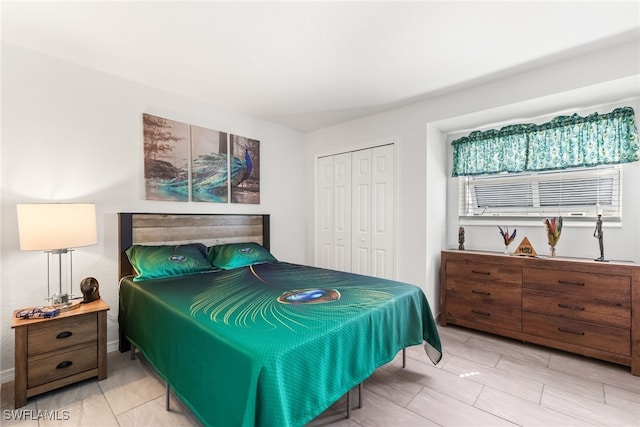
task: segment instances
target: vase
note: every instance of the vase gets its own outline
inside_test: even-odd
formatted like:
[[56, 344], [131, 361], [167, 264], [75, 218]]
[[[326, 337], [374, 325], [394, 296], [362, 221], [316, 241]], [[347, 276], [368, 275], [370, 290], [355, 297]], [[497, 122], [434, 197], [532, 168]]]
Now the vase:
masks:
[[507, 245], [505, 245], [504, 255], [505, 253], [505, 255], [509, 255], [509, 246]]
[[551, 252], [551, 257], [555, 257], [556, 255], [556, 250], [555, 246], [550, 246]]

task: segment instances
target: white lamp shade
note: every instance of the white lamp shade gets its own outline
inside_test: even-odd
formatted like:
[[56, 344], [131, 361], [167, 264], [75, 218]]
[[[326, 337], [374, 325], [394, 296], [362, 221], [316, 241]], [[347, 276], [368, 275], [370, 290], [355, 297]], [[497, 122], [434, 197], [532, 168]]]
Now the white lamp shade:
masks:
[[74, 248], [97, 244], [97, 232], [95, 208], [95, 204], [73, 204], [17, 204], [18, 224], [21, 250], [39, 250], [44, 251]]

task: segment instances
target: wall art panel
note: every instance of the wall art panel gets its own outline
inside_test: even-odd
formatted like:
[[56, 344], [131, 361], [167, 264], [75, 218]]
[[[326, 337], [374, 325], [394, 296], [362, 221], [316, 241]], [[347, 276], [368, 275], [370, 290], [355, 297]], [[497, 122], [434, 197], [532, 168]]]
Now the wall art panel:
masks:
[[230, 134], [231, 168], [231, 201], [235, 203], [256, 204], [260, 204], [260, 142], [261, 141], [241, 136]]
[[229, 161], [227, 133], [191, 125], [192, 155], [192, 200], [198, 202], [228, 202], [229, 182], [228, 165]]
[[146, 199], [151, 200], [178, 201], [189, 201], [189, 125], [187, 124], [143, 113], [144, 163], [144, 171]]

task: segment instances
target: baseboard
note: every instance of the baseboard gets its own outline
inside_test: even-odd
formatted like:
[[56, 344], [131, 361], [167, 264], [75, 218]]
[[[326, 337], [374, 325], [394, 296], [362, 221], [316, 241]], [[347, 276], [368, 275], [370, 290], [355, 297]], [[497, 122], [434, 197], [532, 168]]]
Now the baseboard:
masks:
[[119, 351], [119, 340], [116, 339], [107, 343], [107, 353], [116, 352], [114, 351]]
[[[6, 370], [0, 371], [0, 383], [5, 384], [3, 383], [14, 381], [15, 379], [15, 368], [11, 368]], [[114, 340], [107, 343], [107, 353], [113, 352], [115, 351], [119, 351], [119, 340]]]
[[11, 368], [3, 371], [0, 371], [0, 383], [4, 384], [4, 383], [12, 381], [14, 381], [15, 377], [15, 368]]

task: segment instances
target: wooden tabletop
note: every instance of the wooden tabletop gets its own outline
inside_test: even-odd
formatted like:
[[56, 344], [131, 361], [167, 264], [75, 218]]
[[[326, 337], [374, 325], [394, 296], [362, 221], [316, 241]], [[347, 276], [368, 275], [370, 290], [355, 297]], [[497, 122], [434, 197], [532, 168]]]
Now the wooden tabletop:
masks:
[[86, 314], [111, 309], [104, 300], [100, 299], [89, 303], [81, 303], [78, 307], [69, 310], [63, 311], [53, 318], [39, 318], [23, 319], [15, 317], [17, 313], [25, 309], [30, 309], [40, 307], [40, 306], [31, 307], [14, 310], [13, 313], [11, 328], [34, 324], [40, 322], [83, 314]]

